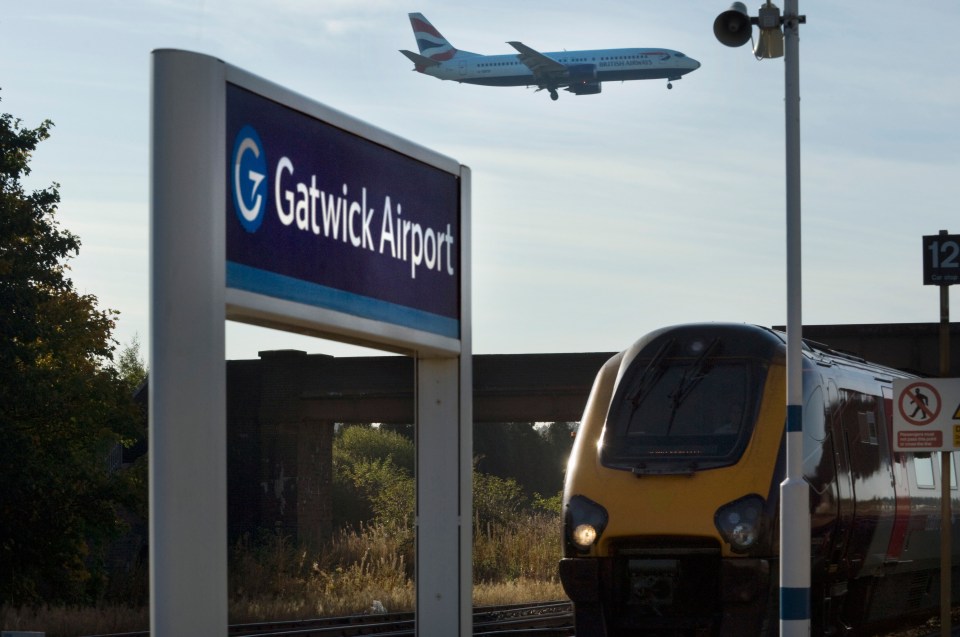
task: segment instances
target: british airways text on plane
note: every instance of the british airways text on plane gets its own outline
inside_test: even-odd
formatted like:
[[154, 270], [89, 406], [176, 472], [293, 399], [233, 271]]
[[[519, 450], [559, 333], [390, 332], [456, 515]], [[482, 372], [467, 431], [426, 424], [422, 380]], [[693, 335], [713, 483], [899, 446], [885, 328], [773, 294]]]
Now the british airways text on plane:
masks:
[[413, 12], [409, 15], [420, 53], [404, 50], [400, 51], [415, 64], [416, 71], [442, 79], [489, 86], [535, 86], [540, 90], [547, 89], [553, 101], [558, 99], [558, 89], [563, 88], [577, 95], [597, 94], [601, 92], [601, 82], [652, 79], [667, 79], [667, 88], [672, 88], [672, 82], [700, 67], [700, 63], [678, 51], [656, 48], [627, 48], [541, 53], [520, 42], [508, 42], [519, 53], [503, 55], [482, 55], [459, 50], [452, 46], [422, 14]]

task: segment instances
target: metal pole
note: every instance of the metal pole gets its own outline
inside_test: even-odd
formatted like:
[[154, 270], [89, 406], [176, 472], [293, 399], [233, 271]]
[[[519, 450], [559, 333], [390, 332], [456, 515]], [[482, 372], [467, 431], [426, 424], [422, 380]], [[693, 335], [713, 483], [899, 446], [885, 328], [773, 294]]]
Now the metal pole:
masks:
[[[941, 451], [941, 539], [940, 543], [941, 561], [940, 587], [941, 629], [941, 637], [949, 637], [951, 630], [951, 602], [952, 548], [951, 543], [952, 523], [950, 477], [952, 452]], [[939, 331], [940, 361], [940, 378], [946, 378], [950, 376], [949, 327], [949, 285], [940, 285], [940, 318]], [[939, 235], [948, 235], [947, 230], [941, 230]]]
[[149, 394], [149, 491], [151, 634], [155, 637], [226, 636], [228, 623], [225, 320], [225, 147], [225, 65], [214, 58], [182, 51], [160, 50], [153, 53], [153, 78], [151, 148], [151, 320]]
[[802, 369], [801, 252], [800, 131], [799, 62], [799, 14], [797, 0], [785, 0], [784, 30], [786, 156], [787, 312], [787, 367], [786, 478], [781, 485], [780, 564], [780, 636], [807, 637], [810, 633], [810, 530], [809, 493], [802, 471], [803, 452], [802, 409], [803, 390]]

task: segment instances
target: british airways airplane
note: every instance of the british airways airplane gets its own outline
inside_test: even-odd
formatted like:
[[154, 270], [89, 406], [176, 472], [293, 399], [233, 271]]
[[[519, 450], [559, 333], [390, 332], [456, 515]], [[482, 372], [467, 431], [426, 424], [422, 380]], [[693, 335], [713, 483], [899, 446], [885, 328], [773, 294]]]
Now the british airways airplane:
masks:
[[558, 89], [562, 88], [577, 95], [597, 94], [601, 92], [601, 82], [654, 79], [667, 79], [667, 89], [672, 88], [672, 82], [700, 67], [700, 63], [678, 51], [659, 48], [626, 48], [542, 53], [518, 41], [507, 42], [519, 53], [503, 55], [484, 55], [458, 50], [420, 13], [410, 13], [409, 17], [420, 52], [400, 51], [414, 63], [416, 71], [445, 80], [489, 86], [536, 86], [538, 90], [548, 90], [552, 100], [558, 100]]

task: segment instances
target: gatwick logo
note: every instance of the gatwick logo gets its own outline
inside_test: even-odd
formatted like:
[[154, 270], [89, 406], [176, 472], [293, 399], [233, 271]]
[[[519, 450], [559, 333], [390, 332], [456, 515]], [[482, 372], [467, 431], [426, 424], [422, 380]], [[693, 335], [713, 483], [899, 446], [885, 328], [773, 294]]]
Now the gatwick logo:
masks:
[[243, 227], [250, 233], [257, 231], [263, 220], [267, 206], [266, 199], [267, 181], [267, 164], [263, 149], [263, 145], [256, 131], [247, 124], [239, 132], [235, 141], [231, 164], [232, 193], [235, 211]]

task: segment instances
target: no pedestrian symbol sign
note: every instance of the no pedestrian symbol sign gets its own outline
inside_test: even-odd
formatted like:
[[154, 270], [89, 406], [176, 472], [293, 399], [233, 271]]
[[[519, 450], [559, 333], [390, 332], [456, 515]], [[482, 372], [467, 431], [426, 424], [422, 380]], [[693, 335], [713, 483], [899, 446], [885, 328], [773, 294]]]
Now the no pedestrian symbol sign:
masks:
[[893, 385], [895, 399], [893, 413], [894, 451], [953, 451], [960, 448], [960, 379], [895, 379]]

